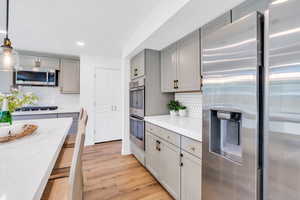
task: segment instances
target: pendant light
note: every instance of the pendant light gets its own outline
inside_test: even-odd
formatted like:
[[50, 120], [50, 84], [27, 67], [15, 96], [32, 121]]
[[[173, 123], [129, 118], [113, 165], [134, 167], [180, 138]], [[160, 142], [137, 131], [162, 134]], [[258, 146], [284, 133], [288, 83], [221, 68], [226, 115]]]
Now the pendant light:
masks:
[[9, 20], [9, 0], [7, 0], [6, 9], [6, 36], [5, 36], [3, 44], [1, 45], [0, 52], [0, 71], [11, 71], [17, 68], [19, 64], [19, 56], [17, 52], [13, 49], [12, 44], [9, 38], [8, 39]]

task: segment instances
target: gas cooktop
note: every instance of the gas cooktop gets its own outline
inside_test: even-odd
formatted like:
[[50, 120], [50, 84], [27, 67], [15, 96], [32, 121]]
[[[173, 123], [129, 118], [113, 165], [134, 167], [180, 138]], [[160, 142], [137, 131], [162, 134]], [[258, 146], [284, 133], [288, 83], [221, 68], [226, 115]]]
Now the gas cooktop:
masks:
[[26, 107], [23, 107], [15, 110], [18, 111], [44, 111], [51, 110], [49, 111], [56, 110], [58, 109], [58, 106], [30, 106]]

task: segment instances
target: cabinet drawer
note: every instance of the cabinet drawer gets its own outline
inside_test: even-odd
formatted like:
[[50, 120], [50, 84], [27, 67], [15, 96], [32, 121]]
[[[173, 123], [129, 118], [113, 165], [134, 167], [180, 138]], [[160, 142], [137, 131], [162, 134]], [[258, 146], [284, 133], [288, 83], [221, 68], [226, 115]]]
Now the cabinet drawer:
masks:
[[166, 129], [161, 128], [160, 135], [160, 137], [168, 142], [177, 146], [180, 146], [180, 136], [177, 134], [173, 132]]
[[202, 158], [202, 143], [198, 141], [182, 136], [181, 139], [181, 148], [186, 151], [200, 158]]
[[154, 125], [150, 123], [146, 123], [146, 131], [150, 132], [155, 135], [159, 135], [160, 133], [160, 127]]
[[147, 131], [158, 137], [163, 139], [168, 142], [177, 146], [180, 146], [180, 136], [177, 134], [173, 132], [168, 130], [152, 124], [150, 123], [146, 123], [146, 131]]

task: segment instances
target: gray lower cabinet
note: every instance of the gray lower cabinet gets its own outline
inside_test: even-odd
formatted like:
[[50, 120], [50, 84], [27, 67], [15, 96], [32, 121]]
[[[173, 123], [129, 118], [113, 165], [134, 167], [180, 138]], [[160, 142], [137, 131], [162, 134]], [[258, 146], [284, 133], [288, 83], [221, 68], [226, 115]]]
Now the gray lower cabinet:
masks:
[[180, 199], [180, 148], [173, 145], [155, 136], [148, 132], [146, 132], [146, 167], [152, 174], [165, 188], [175, 199]]
[[152, 124], [146, 123], [146, 140], [145, 163], [146, 167], [151, 173], [173, 197], [178, 200], [201, 200], [201, 164], [202, 146], [201, 142], [196, 141], [159, 127]]
[[161, 178], [161, 171], [160, 173], [161, 167], [161, 152], [159, 148], [159, 141], [157, 137], [148, 132], [146, 132], [146, 153], [145, 164], [147, 168], [152, 174], [156, 179], [160, 180]]
[[180, 198], [180, 148], [169, 143], [162, 141], [161, 142], [160, 146], [161, 152], [161, 160], [160, 164], [161, 172], [161, 182], [162, 184], [166, 189], [174, 198], [179, 200]]
[[19, 115], [13, 115], [13, 120], [19, 121], [20, 120], [28, 120], [43, 119], [60, 118], [73, 118], [72, 124], [68, 132], [68, 134], [76, 134], [77, 132], [78, 123], [79, 117], [79, 113], [75, 113], [77, 112], [73, 113], [62, 113], [44, 114], [37, 114]]
[[181, 164], [182, 162], [181, 171], [181, 200], [200, 200], [201, 198], [201, 159], [198, 158], [184, 151], [182, 151], [181, 156]]
[[200, 91], [200, 34], [199, 30], [191, 33], [183, 38], [177, 42], [169, 46], [161, 51], [161, 84], [162, 92], [179, 92], [196, 91]]
[[232, 20], [233, 22], [253, 12], [258, 11], [262, 13], [268, 8], [269, 0], [247, 0], [245, 1], [239, 5], [232, 9]]
[[13, 115], [13, 120], [29, 120], [42, 119], [46, 119], [57, 118], [57, 114], [56, 113], [54, 114], [39, 114], [23, 115]]
[[78, 60], [66, 59], [62, 59], [61, 62], [60, 81], [60, 85], [61, 93], [72, 94], [76, 94], [80, 93], [80, 61]]

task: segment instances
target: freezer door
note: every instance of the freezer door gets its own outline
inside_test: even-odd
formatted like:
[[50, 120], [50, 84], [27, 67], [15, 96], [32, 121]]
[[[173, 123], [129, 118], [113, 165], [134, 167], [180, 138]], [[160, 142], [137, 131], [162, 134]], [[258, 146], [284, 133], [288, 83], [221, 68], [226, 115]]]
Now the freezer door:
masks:
[[266, 195], [266, 200], [300, 200], [300, 19], [300, 0], [277, 1], [271, 1], [269, 13], [270, 22], [269, 33], [269, 115], [268, 137], [266, 154], [267, 158], [267, 173], [265, 185]]
[[262, 44], [261, 39], [262, 17], [259, 13], [253, 13], [215, 32], [205, 39], [205, 45], [203, 51], [203, 111], [203, 171], [202, 200], [255, 200], [259, 194], [259, 172], [260, 166], [259, 145], [259, 136], [260, 130], [258, 110], [260, 109], [261, 93], [260, 88], [262, 64]]

